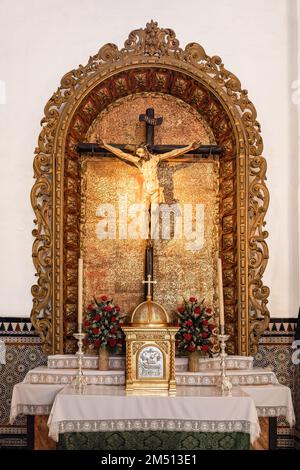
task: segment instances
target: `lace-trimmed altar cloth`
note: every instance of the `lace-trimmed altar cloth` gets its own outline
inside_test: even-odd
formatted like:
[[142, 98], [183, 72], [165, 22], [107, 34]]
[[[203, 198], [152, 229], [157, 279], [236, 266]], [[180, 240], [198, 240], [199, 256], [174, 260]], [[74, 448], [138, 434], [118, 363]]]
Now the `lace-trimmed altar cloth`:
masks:
[[[48, 362], [47, 367], [50, 369], [73, 369], [77, 367], [78, 361], [76, 354], [70, 355], [65, 354], [63, 355], [52, 355], [48, 356]], [[226, 357], [226, 369], [248, 370], [253, 369], [253, 356], [239, 356], [231, 355]], [[211, 358], [199, 359], [199, 366], [200, 370], [220, 370], [220, 357], [216, 358]], [[109, 358], [109, 370], [125, 370], [125, 357], [121, 356], [111, 355]], [[98, 356], [84, 355], [83, 362], [83, 369], [98, 369]], [[175, 357], [175, 368], [176, 372], [184, 372], [188, 370], [188, 357]]]
[[[29, 370], [23, 382], [35, 384], [61, 384], [66, 385], [71, 383], [77, 371], [76, 369], [52, 369], [42, 366]], [[277, 384], [278, 381], [274, 372], [266, 369], [260, 369], [241, 370], [227, 370], [227, 374], [230, 378], [233, 385], [256, 385]], [[218, 385], [220, 378], [220, 370], [209, 369], [194, 373], [185, 371], [176, 373], [176, 384], [186, 386], [207, 386]], [[85, 369], [83, 373], [86, 377], [88, 384], [95, 385], [125, 385], [125, 372], [121, 370], [116, 370], [102, 371], [90, 369]]]
[[49, 434], [55, 441], [59, 441], [59, 434], [67, 432], [96, 432], [107, 431], [154, 430], [215, 432], [243, 432], [249, 434], [251, 442], [255, 441], [261, 432], [254, 400], [238, 387], [234, 388], [232, 397], [223, 397], [218, 387], [178, 387], [176, 397], [150, 395], [127, 395], [123, 387], [115, 386], [87, 386], [83, 394], [76, 393], [72, 386], [66, 386], [57, 394], [48, 420]]
[[[48, 378], [49, 382], [44, 382], [41, 384], [30, 382], [33, 377], [28, 377], [28, 373], [23, 382], [14, 386], [11, 404], [10, 423], [13, 424], [17, 416], [21, 414], [28, 415], [49, 415], [56, 395], [62, 390], [69, 381], [70, 377], [74, 376], [74, 370], [72, 375], [67, 377], [68, 382], [62, 383], [61, 378], [56, 376]], [[281, 416], [286, 418], [292, 428], [295, 421], [295, 417], [290, 389], [286, 386], [276, 383], [274, 384], [253, 385], [249, 384], [241, 386], [242, 390], [253, 398], [257, 409], [258, 416], [266, 416], [268, 417]], [[118, 371], [115, 377], [110, 377], [117, 371], [98, 371], [101, 377], [100, 383], [116, 384], [115, 380], [124, 380], [122, 372]], [[208, 390], [212, 387], [207, 386], [203, 387], [198, 384], [197, 387]], [[188, 376], [193, 377], [192, 372]], [[119, 385], [120, 390], [124, 387]], [[29, 372], [35, 373], [34, 370]], [[182, 389], [181, 385], [178, 390]], [[96, 371], [91, 371], [92, 374]]]

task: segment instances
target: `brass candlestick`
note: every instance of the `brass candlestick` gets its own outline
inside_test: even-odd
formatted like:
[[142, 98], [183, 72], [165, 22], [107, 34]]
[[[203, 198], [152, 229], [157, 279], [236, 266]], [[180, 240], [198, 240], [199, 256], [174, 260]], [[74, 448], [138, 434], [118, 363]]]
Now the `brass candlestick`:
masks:
[[83, 339], [85, 335], [82, 331], [82, 325], [80, 322], [78, 325], [78, 329], [79, 331], [73, 335], [77, 340], [78, 348], [78, 352], [77, 350], [76, 355], [78, 358], [78, 368], [77, 373], [72, 382], [75, 390], [79, 393], [82, 394], [87, 384], [87, 382], [86, 378], [83, 373], [83, 360], [84, 354], [82, 349], [83, 345]]
[[220, 354], [221, 364], [221, 382], [220, 384], [223, 397], [224, 396], [232, 396], [231, 392], [232, 386], [231, 382], [227, 375], [226, 374], [226, 361], [225, 361], [227, 354], [225, 351], [226, 347], [226, 343], [231, 335], [226, 335], [224, 330], [224, 326], [222, 327], [221, 328], [221, 334], [218, 335], [218, 339], [220, 343], [221, 350]]

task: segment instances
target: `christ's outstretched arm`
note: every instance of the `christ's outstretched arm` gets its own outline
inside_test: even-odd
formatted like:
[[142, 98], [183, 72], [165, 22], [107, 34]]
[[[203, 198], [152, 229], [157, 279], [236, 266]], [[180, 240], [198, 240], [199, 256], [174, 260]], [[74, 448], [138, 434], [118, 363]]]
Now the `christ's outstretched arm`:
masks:
[[173, 150], [164, 154], [160, 157], [159, 161], [163, 161], [171, 158], [175, 158], [183, 155], [191, 150], [195, 150], [199, 148], [201, 144], [201, 142], [200, 141], [196, 141], [187, 146], [182, 148]]
[[135, 164], [136, 165], [137, 165], [140, 159], [139, 158], [128, 153], [126, 153], [116, 147], [113, 146], [108, 144], [102, 140], [99, 139], [99, 145], [107, 150], [116, 156], [121, 159]]

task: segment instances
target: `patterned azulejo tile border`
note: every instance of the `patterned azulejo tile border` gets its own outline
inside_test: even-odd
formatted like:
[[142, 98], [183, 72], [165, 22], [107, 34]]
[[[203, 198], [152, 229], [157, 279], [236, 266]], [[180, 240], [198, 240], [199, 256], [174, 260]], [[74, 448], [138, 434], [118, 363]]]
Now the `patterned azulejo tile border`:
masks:
[[[280, 383], [291, 388], [296, 414], [300, 404], [296, 392], [295, 381], [296, 367], [292, 362], [292, 355], [293, 351], [292, 346], [296, 329], [297, 318], [276, 319], [270, 319], [269, 327], [264, 333], [260, 340], [259, 349], [257, 354], [254, 359], [254, 366], [259, 367], [269, 367], [274, 371]], [[277, 447], [281, 449], [294, 447], [294, 437], [295, 429], [290, 429], [288, 423], [283, 419], [277, 418]]]
[[9, 336], [20, 335], [20, 334], [28, 336], [36, 336], [35, 330], [29, 318], [9, 317], [0, 317], [0, 336]]
[[15, 384], [21, 382], [29, 370], [46, 363], [47, 359], [42, 351], [40, 339], [36, 334], [32, 325], [29, 319], [21, 318], [0, 317], [0, 340], [5, 343], [6, 355], [5, 353], [6, 365], [0, 364], [0, 448], [28, 448], [30, 437], [28, 431], [26, 417], [19, 418], [14, 425], [10, 425], [9, 420], [10, 405], [13, 387]]

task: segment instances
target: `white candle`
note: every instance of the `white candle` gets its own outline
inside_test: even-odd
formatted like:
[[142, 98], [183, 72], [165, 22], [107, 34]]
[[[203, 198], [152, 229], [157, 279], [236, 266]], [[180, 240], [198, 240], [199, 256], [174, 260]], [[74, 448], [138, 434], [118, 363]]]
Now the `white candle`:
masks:
[[78, 263], [78, 324], [81, 325], [82, 323], [82, 318], [83, 298], [83, 262], [82, 258], [79, 258]]
[[224, 310], [224, 306], [223, 289], [222, 270], [222, 263], [221, 258], [218, 258], [218, 281], [219, 301], [219, 309], [220, 321], [221, 331], [222, 329], [224, 330], [225, 321]]

